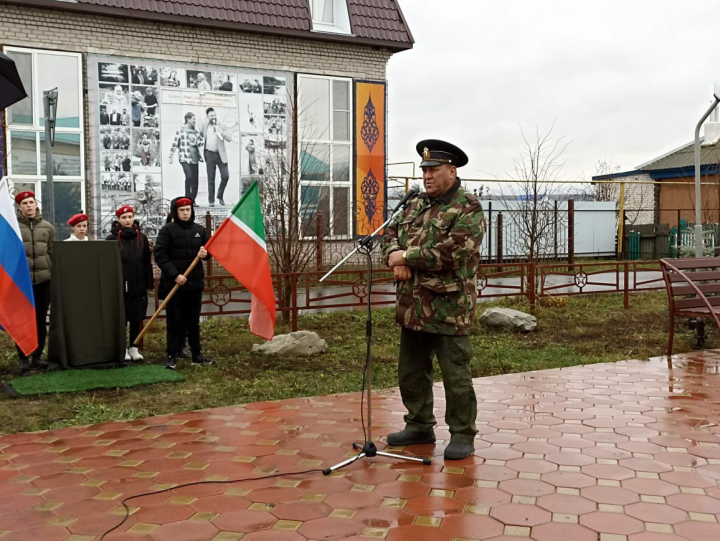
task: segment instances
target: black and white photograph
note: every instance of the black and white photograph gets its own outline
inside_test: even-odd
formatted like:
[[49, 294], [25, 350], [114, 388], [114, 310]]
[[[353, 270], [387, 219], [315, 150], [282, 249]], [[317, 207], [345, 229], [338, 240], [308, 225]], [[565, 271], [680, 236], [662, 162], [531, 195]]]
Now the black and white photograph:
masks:
[[287, 117], [284, 115], [264, 115], [264, 131], [266, 135], [276, 138], [285, 134], [287, 130]]
[[269, 115], [286, 115], [287, 111], [287, 107], [286, 100], [284, 96], [271, 95], [265, 95], [263, 98], [263, 110], [264, 114]]
[[263, 133], [263, 118], [264, 114], [263, 107], [263, 98], [262, 94], [249, 93], [239, 95], [239, 119], [241, 131], [245, 133]]
[[[99, 84], [99, 97], [100, 101], [99, 105], [101, 112], [104, 105], [105, 111], [108, 116], [108, 125], [130, 125], [130, 111], [129, 86], [117, 84]], [[124, 120], [128, 123], [123, 124]]]
[[132, 119], [132, 125], [135, 127], [146, 127], [151, 128], [159, 126], [159, 113], [158, 88], [151, 86], [135, 86], [131, 95]]
[[264, 137], [259, 133], [253, 133], [249, 134], [243, 134], [241, 140], [241, 168], [242, 176], [261, 175], [262, 173], [265, 150]]
[[133, 181], [131, 173], [121, 173], [103, 174], [101, 176], [103, 195], [115, 195], [128, 194], [134, 191]]
[[100, 132], [100, 148], [103, 150], [129, 150], [131, 141], [129, 128], [108, 126], [109, 127], [101, 127]]
[[237, 76], [234, 74], [223, 72], [212, 72], [212, 89], [217, 91], [230, 92], [236, 91], [237, 81]]
[[160, 159], [160, 132], [158, 128], [150, 129], [134, 129], [132, 137], [133, 172], [158, 172], [161, 166]]
[[262, 77], [253, 74], [247, 75], [248, 74], [238, 76], [238, 81], [243, 81], [240, 83], [240, 90], [244, 93], [248, 94], [252, 93], [257, 94], [261, 94], [263, 90], [262, 83]]
[[99, 82], [127, 84], [129, 83], [128, 65], [119, 63], [106, 63], [102, 62], [98, 64], [98, 76]]
[[160, 69], [160, 83], [162, 87], [181, 88], [187, 88], [186, 70], [177, 68], [164, 67]]
[[201, 91], [208, 91], [212, 90], [212, 73], [208, 71], [187, 70], [187, 88], [200, 90]]
[[263, 90], [264, 94], [277, 95], [285, 95], [286, 89], [286, 82], [284, 78], [281, 78], [265, 76], [263, 79]]
[[134, 186], [138, 199], [145, 200], [159, 199], [161, 196], [161, 175], [158, 173], [154, 174], [146, 173], [138, 173], [133, 175]]
[[130, 151], [103, 151], [101, 154], [102, 172], [130, 172], [132, 169], [132, 159]]
[[134, 85], [158, 85], [159, 75], [158, 68], [152, 66], [138, 65], [130, 65], [131, 83]]

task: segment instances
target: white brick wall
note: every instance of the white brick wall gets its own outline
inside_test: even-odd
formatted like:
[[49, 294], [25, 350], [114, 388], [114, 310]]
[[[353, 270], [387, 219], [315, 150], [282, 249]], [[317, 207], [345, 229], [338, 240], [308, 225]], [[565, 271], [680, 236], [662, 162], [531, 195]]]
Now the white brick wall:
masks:
[[619, 210], [620, 189], [621, 182], [625, 182], [625, 199], [624, 206], [628, 222], [633, 225], [650, 224], [655, 223], [655, 196], [654, 185], [650, 184], [639, 184], [642, 182], [653, 182], [648, 173], [641, 173], [613, 179], [614, 184], [610, 194], [612, 200], [616, 201], [618, 210]]

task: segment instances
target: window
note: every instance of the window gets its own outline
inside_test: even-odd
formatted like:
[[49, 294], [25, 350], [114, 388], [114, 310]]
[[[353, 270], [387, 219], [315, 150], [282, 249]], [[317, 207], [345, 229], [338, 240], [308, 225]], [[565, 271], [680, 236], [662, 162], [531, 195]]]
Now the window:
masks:
[[[41, 204], [45, 191], [44, 182], [46, 170], [43, 91], [58, 87], [58, 102], [55, 141], [53, 149], [53, 168], [55, 187], [55, 209], [56, 225], [61, 228], [69, 216], [85, 208], [83, 195], [85, 191], [83, 169], [85, 148], [82, 94], [82, 55], [74, 53], [7, 47], [4, 52], [15, 61], [28, 97], [7, 109], [7, 128], [5, 139], [7, 143], [8, 169], [7, 173], [15, 188], [35, 191]], [[58, 230], [58, 238], [62, 239], [62, 232]]]
[[311, 9], [313, 24], [313, 30], [323, 32], [351, 34], [349, 17], [346, 0], [310, 0]]
[[298, 80], [298, 135], [301, 187], [300, 197], [305, 235], [311, 237], [316, 235], [318, 213], [322, 213], [324, 234], [332, 238], [348, 237], [351, 232], [350, 221], [352, 217], [350, 196], [351, 178], [350, 170], [352, 145], [350, 112], [351, 96], [350, 80], [346, 79], [299, 75]]

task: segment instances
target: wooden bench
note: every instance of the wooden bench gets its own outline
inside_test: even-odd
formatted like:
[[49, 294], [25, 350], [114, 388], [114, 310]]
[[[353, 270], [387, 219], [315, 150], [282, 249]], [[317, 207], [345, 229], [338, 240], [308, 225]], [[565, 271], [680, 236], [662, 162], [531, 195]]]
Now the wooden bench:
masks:
[[720, 331], [720, 257], [713, 258], [677, 259], [661, 259], [660, 263], [667, 290], [669, 305], [670, 323], [668, 349], [668, 356], [672, 355], [676, 316], [681, 317], [699, 318], [698, 336], [700, 347], [704, 338], [704, 323], [701, 318], [711, 318]]

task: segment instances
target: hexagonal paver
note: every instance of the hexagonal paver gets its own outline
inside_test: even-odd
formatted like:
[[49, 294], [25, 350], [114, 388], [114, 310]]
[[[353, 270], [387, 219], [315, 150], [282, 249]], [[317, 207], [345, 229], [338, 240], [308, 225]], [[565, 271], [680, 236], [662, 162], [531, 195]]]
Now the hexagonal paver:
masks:
[[383, 497], [373, 492], [351, 491], [347, 492], [330, 494], [324, 501], [325, 504], [335, 509], [346, 509], [355, 510], [365, 508], [378, 506], [382, 501]]
[[462, 513], [464, 506], [461, 502], [452, 498], [432, 497], [423, 497], [410, 500], [405, 507], [405, 510], [419, 516], [430, 517], [443, 517], [452, 515]]
[[584, 497], [565, 494], [549, 494], [551, 495], [542, 496], [537, 499], [537, 505], [553, 513], [574, 515], [578, 515], [592, 512], [597, 510], [597, 503]]
[[681, 492], [680, 491], [679, 487], [671, 483], [658, 479], [635, 478], [622, 481], [622, 486], [627, 489], [643, 495], [660, 496], [664, 497]]
[[415, 518], [415, 515], [405, 510], [394, 507], [380, 507], [378, 508], [366, 509], [360, 510], [353, 516], [353, 520], [362, 524], [367, 527], [384, 529], [389, 528], [393, 528], [412, 524]]
[[556, 489], [551, 485], [539, 480], [527, 479], [521, 478], [523, 479], [516, 479], [500, 482], [499, 487], [500, 489], [513, 495], [522, 496], [528, 496], [535, 497], [553, 493]]
[[212, 522], [219, 530], [237, 532], [248, 533], [259, 530], [269, 529], [278, 521], [277, 517], [266, 511], [241, 510], [222, 514], [212, 520]]
[[195, 541], [201, 539], [211, 539], [217, 535], [218, 530], [211, 522], [195, 521], [180, 522], [182, 523], [164, 524], [152, 532], [152, 538], [161, 541]]
[[540, 474], [552, 472], [557, 470], [558, 466], [555, 464], [546, 460], [536, 459], [530, 459], [525, 458], [521, 459], [513, 460], [507, 462], [506, 465], [509, 468], [520, 472]]
[[596, 484], [596, 480], [592, 477], [581, 473], [558, 471], [542, 475], [542, 480], [553, 485], [558, 487], [575, 488], [582, 488], [592, 486]]
[[689, 512], [712, 514], [720, 513], [720, 500], [705, 495], [689, 494], [676, 494], [667, 497], [667, 503], [672, 506]]
[[619, 480], [629, 479], [635, 477], [635, 473], [634, 471], [624, 467], [616, 465], [604, 464], [593, 464], [582, 467], [582, 472], [598, 479]]
[[184, 521], [195, 514], [196, 511], [188, 505], [182, 505], [167, 504], [140, 508], [133, 516], [134, 520], [141, 523], [158, 524], [164, 524], [173, 522]]
[[545, 456], [545, 460], [563, 466], [583, 466], [595, 463], [596, 461], [594, 458], [585, 454], [570, 452], [562, 452], [560, 453], [554, 453]]
[[450, 516], [442, 520], [442, 531], [454, 538], [479, 539], [488, 539], [502, 534], [504, 525], [490, 517], [466, 513], [458, 515]]
[[[333, 509], [329, 506], [321, 502], [303, 501], [293, 501], [282, 503], [274, 507], [270, 512], [280, 519], [298, 521], [307, 521], [327, 517]], [[225, 500], [230, 500], [226, 496]]]
[[720, 524], [712, 523], [690, 521], [677, 524], [674, 527], [676, 533], [686, 539], [689, 539], [693, 541], [717, 541], [720, 537]]
[[580, 524], [599, 533], [603, 533], [621, 535], [627, 535], [644, 531], [644, 526], [641, 521], [620, 513], [595, 512], [586, 514], [580, 516]]
[[309, 539], [320, 539], [332, 541], [359, 534], [364, 529], [363, 525], [352, 520], [329, 517], [305, 522], [300, 526], [297, 532]]
[[523, 526], [530, 527], [545, 523], [550, 522], [552, 517], [550, 513], [533, 505], [515, 504], [510, 503], [492, 508], [491, 512], [491, 516], [506, 525]]
[[597, 533], [578, 524], [566, 523], [552, 522], [537, 526], [532, 529], [532, 538], [538, 541], [556, 541], [560, 540], [585, 541], [597, 541]]
[[465, 473], [466, 475], [478, 480], [495, 481], [502, 481], [515, 478], [518, 476], [518, 472], [512, 469], [506, 467], [493, 465], [480, 465], [466, 468]]
[[640, 496], [636, 493], [624, 488], [609, 486], [591, 486], [581, 490], [581, 495], [586, 498], [595, 502], [605, 504], [626, 505], [640, 501]]
[[661, 479], [670, 483], [680, 486], [705, 489], [704, 488], [714, 487], [718, 484], [714, 480], [696, 473], [671, 471], [659, 474]]
[[499, 489], [487, 488], [477, 488], [473, 487], [459, 490], [455, 492], [454, 499], [469, 505], [482, 506], [490, 507], [511, 502], [512, 496], [508, 493]]
[[653, 523], [674, 524], [684, 521], [688, 518], [685, 512], [665, 504], [649, 503], [642, 502], [629, 505], [625, 507], [625, 512], [629, 515], [645, 522]]

